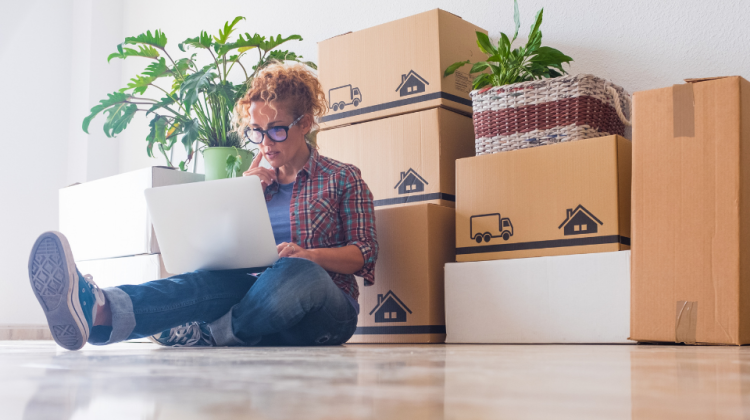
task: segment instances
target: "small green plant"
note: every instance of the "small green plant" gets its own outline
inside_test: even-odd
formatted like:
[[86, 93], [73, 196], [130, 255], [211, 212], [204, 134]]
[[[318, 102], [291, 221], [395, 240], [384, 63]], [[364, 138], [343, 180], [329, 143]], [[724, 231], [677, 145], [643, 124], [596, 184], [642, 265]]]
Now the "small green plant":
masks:
[[[499, 86], [544, 78], [557, 77], [567, 73], [563, 68], [561, 64], [572, 62], [572, 58], [551, 47], [541, 46], [542, 38], [541, 26], [543, 15], [543, 8], [537, 12], [534, 23], [531, 27], [526, 45], [512, 50], [511, 46], [518, 36], [520, 25], [520, 20], [517, 0], [514, 0], [514, 10], [515, 32], [512, 39], [502, 32], [496, 48], [492, 43], [487, 35], [477, 31], [477, 43], [481, 51], [489, 56], [487, 60], [474, 63], [471, 68], [470, 73], [474, 74], [490, 69], [490, 73], [482, 73], [473, 80], [473, 89], [480, 89], [486, 86]], [[449, 76], [464, 65], [471, 64], [470, 60], [454, 63], [445, 70], [444, 77]]]
[[[244, 148], [248, 143], [234, 131], [232, 116], [235, 104], [245, 93], [252, 80], [262, 68], [275, 61], [296, 61], [317, 69], [314, 63], [305, 61], [293, 52], [277, 50], [280, 45], [291, 40], [303, 40], [300, 35], [266, 37], [258, 35], [242, 34], [234, 41], [228, 40], [237, 24], [246, 18], [240, 16], [225, 24], [216, 37], [202, 31], [200, 35], [186, 40], [177, 46], [184, 54], [191, 48], [208, 52], [212, 60], [201, 67], [196, 60], [197, 53], [175, 60], [166, 50], [167, 36], [160, 30], [126, 38], [107, 59], [137, 57], [153, 60], [142, 73], [132, 78], [127, 86], [110, 94], [91, 110], [91, 114], [83, 119], [82, 129], [87, 133], [91, 121], [102, 112], [107, 116], [103, 129], [107, 137], [114, 137], [125, 129], [138, 111], [152, 117], [149, 123], [150, 131], [147, 137], [147, 155], [154, 157], [154, 145], [164, 157], [168, 166], [174, 167], [167, 153], [180, 140], [187, 152], [187, 160], [179, 163], [179, 168], [185, 171], [195, 152], [207, 147], [227, 147]], [[235, 84], [227, 79], [233, 68], [240, 68], [244, 75], [244, 82]], [[254, 50], [259, 54], [250, 70], [240, 61]], [[241, 157], [237, 155], [227, 163], [227, 171], [241, 166]], [[161, 97], [157, 99], [144, 96], [147, 91], [159, 93]], [[171, 79], [171, 83], [157, 82], [164, 78]]]

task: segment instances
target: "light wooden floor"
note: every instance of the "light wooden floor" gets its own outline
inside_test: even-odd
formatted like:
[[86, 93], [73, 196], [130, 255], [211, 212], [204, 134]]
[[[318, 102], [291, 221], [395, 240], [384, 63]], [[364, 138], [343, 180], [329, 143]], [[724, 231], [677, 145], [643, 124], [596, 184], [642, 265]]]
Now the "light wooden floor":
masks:
[[0, 341], [0, 418], [5, 419], [333, 419], [733, 419], [750, 418], [750, 348], [665, 346], [428, 345], [422, 346], [351, 345], [329, 348], [225, 348], [181, 349], [163, 348], [150, 344], [122, 344], [99, 348], [88, 346], [79, 352], [69, 352], [43, 341]]

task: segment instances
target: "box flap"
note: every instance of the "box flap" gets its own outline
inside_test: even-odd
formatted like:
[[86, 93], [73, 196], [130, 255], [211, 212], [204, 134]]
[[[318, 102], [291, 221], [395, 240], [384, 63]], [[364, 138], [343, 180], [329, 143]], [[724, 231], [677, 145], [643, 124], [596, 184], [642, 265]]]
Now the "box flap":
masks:
[[687, 83], [697, 83], [707, 81], [715, 80], [734, 77], [740, 77], [738, 76], [716, 76], [718, 77], [714, 77], [694, 78], [685, 79], [683, 80]]

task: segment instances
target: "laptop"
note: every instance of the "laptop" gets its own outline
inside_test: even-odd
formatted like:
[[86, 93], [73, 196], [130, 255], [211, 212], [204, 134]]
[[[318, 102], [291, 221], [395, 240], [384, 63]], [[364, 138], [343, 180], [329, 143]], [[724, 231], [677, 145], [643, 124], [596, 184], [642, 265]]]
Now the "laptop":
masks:
[[146, 189], [145, 195], [150, 216], [166, 270], [171, 273], [178, 274], [199, 270], [259, 269], [270, 266], [279, 258], [260, 180], [257, 176], [244, 177], [182, 184]]

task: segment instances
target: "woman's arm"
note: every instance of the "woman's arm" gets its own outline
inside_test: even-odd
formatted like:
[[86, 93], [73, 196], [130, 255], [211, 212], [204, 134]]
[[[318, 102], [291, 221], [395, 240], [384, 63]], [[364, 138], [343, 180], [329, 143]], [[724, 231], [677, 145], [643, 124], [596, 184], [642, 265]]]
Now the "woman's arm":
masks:
[[353, 274], [360, 270], [364, 265], [364, 259], [359, 247], [352, 245], [348, 245], [337, 248], [328, 248], [304, 249], [296, 243], [284, 243], [278, 244], [277, 249], [280, 257], [284, 257], [305, 258], [316, 263], [326, 270], [332, 272], [344, 274]]

